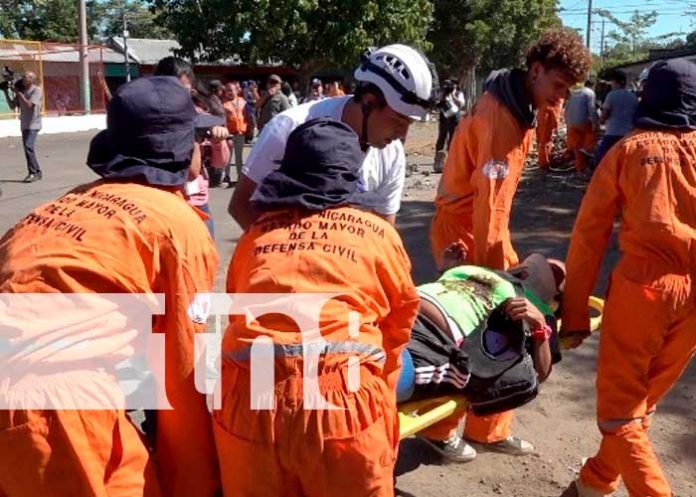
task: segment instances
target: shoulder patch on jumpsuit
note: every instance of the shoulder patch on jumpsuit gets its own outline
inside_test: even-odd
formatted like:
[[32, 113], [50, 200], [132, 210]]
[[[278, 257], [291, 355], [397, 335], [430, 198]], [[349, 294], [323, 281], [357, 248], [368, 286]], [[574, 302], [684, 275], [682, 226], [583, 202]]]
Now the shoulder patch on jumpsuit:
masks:
[[509, 173], [509, 166], [506, 162], [497, 160], [491, 160], [484, 165], [482, 169], [483, 174], [487, 177], [495, 180], [499, 179], [503, 179], [507, 177]]

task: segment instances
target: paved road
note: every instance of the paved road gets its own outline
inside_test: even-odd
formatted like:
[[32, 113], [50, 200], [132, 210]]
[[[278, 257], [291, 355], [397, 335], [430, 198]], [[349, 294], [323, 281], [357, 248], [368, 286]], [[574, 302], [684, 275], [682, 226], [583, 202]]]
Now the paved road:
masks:
[[[97, 176], [85, 165], [90, 139], [96, 133], [90, 132], [59, 135], [47, 135], [39, 137], [37, 149], [40, 164], [44, 174], [44, 180], [30, 184], [25, 184], [20, 181], [26, 176], [26, 167], [20, 138], [0, 138], [0, 183], [3, 193], [0, 197], [0, 233], [7, 231], [20, 219], [40, 204], [58, 197], [77, 185], [96, 180]], [[241, 233], [239, 227], [226, 212], [227, 206], [232, 190], [211, 189], [210, 205], [216, 225], [216, 240], [222, 262], [218, 277], [218, 286], [222, 283], [228, 260]], [[244, 148], [247, 154], [250, 149]]]

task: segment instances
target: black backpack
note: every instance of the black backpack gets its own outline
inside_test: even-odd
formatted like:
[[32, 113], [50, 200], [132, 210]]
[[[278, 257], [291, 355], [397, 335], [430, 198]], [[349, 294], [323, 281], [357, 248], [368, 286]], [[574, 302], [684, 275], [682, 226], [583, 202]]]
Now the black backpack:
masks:
[[[488, 415], [502, 412], [519, 407], [533, 400], [538, 394], [539, 382], [528, 347], [531, 339], [528, 326], [525, 322], [511, 320], [499, 305], [478, 328], [465, 339], [462, 348], [468, 358], [471, 377], [463, 393], [467, 398], [474, 413], [478, 415]], [[507, 346], [502, 350], [493, 353], [487, 349], [486, 336], [491, 330], [507, 337]], [[521, 283], [512, 281], [518, 296], [523, 297], [524, 293]]]

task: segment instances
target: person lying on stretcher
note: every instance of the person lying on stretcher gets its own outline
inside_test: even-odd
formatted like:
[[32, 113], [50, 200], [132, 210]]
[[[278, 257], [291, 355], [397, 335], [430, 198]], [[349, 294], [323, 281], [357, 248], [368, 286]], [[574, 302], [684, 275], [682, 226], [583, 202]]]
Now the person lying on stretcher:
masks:
[[397, 400], [401, 402], [452, 395], [464, 395], [475, 413], [485, 415], [504, 411], [527, 403], [536, 396], [539, 384], [549, 376], [553, 365], [562, 359], [556, 333], [556, 314], [564, 286], [565, 266], [561, 261], [545, 258], [539, 254], [532, 254], [517, 267], [501, 272], [477, 266], [459, 265], [466, 258], [461, 246], [454, 244], [445, 251], [441, 276], [437, 281], [417, 287], [421, 300], [420, 309], [408, 344], [402, 355], [403, 367], [397, 389]]

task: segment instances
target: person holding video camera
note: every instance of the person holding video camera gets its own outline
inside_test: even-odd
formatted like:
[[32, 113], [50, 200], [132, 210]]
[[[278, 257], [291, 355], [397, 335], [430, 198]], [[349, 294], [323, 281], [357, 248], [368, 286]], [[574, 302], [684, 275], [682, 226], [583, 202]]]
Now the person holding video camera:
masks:
[[435, 172], [441, 172], [443, 167], [446, 154], [452, 139], [453, 134], [459, 120], [460, 113], [464, 110], [465, 100], [463, 93], [457, 87], [457, 83], [452, 80], [445, 80], [442, 89], [438, 105], [439, 115], [438, 137], [436, 144], [436, 155], [434, 167]]
[[15, 81], [13, 88], [14, 99], [10, 94], [9, 85], [3, 85], [2, 89], [9, 105], [15, 110], [18, 106], [20, 110], [20, 121], [23, 145], [27, 164], [28, 174], [23, 181], [28, 184], [42, 179], [42, 173], [35, 152], [35, 145], [37, 137], [42, 125], [43, 90], [36, 84], [37, 76], [33, 71], [27, 71], [20, 80]]

